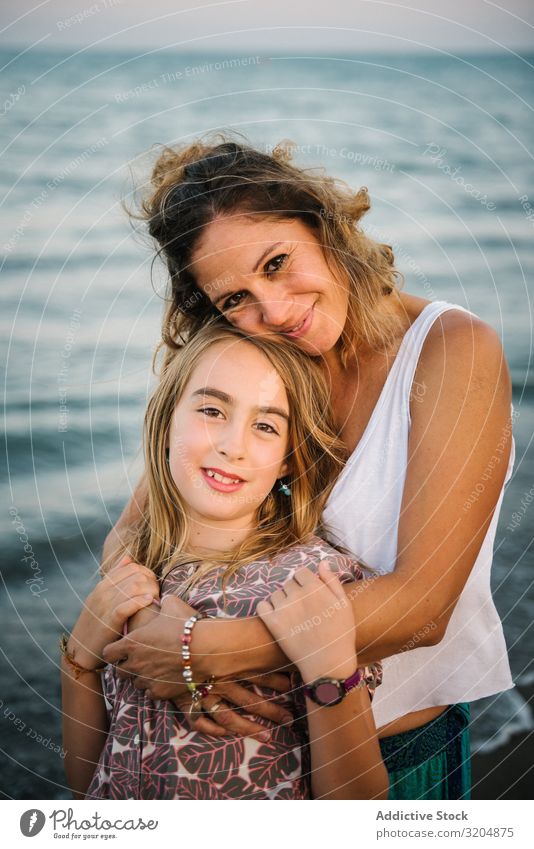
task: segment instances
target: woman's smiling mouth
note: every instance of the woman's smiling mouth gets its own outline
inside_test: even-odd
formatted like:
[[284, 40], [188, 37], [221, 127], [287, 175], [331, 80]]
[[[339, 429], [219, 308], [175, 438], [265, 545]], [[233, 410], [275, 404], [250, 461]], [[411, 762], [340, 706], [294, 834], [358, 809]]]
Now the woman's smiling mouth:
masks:
[[309, 329], [312, 323], [315, 303], [309, 310], [299, 324], [286, 330], [282, 331], [283, 335], [293, 338], [297, 338], [305, 334]]

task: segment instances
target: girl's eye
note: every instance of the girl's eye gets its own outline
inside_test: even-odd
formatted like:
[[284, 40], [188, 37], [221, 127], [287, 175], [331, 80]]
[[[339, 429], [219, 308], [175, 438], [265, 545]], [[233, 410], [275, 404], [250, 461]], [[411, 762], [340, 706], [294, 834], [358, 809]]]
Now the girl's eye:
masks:
[[[268, 261], [264, 267], [265, 272], [267, 277], [272, 276], [275, 272], [280, 270], [284, 264], [289, 254], [281, 254]], [[273, 271], [266, 271], [272, 264], [276, 265]]]
[[213, 417], [214, 418], [220, 415], [222, 415], [221, 411], [216, 408], [209, 407], [206, 407], [199, 409], [199, 412], [204, 414], [209, 417]]
[[260, 422], [256, 424], [256, 427], [263, 432], [267, 433], [271, 433], [278, 434], [278, 432], [274, 427], [269, 424], [265, 422]]
[[243, 291], [235, 293], [225, 300], [222, 307], [223, 311], [227, 311], [236, 307], [240, 304], [247, 293]]

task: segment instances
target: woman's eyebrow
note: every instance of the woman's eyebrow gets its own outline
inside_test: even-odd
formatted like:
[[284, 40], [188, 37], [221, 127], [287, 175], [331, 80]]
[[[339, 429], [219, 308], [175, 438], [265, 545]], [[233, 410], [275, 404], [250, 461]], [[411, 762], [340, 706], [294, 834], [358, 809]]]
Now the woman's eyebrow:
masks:
[[[193, 392], [191, 397], [202, 396], [209, 396], [214, 397], [227, 404], [232, 405], [235, 403], [234, 399], [226, 393], [213, 387], [203, 387]], [[254, 409], [258, 412], [277, 415], [289, 421], [289, 414], [284, 409], [273, 406], [259, 406]]]
[[267, 248], [262, 254], [254, 267], [253, 272], [255, 273], [258, 269], [261, 263], [269, 253], [277, 247], [284, 243], [280, 241], [275, 243], [274, 243]]

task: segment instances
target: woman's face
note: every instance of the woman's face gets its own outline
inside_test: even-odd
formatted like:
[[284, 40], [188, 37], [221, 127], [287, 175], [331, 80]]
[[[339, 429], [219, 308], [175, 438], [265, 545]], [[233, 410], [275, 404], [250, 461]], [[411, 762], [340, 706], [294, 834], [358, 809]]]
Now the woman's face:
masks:
[[348, 284], [334, 278], [326, 262], [319, 242], [311, 230], [299, 220], [276, 220], [241, 215], [219, 217], [209, 224], [202, 233], [193, 251], [191, 270], [199, 287], [231, 324], [251, 334], [278, 334], [292, 339], [307, 353], [318, 355], [330, 351], [339, 339], [346, 321], [348, 304]]

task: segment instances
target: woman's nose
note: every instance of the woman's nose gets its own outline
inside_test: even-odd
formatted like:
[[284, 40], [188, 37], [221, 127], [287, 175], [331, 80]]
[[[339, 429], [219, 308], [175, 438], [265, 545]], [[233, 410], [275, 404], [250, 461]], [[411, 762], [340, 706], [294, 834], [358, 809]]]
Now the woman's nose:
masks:
[[291, 326], [291, 318], [292, 302], [286, 299], [276, 299], [272, 298], [261, 302], [261, 308], [262, 318], [264, 325], [274, 328], [287, 327]]

